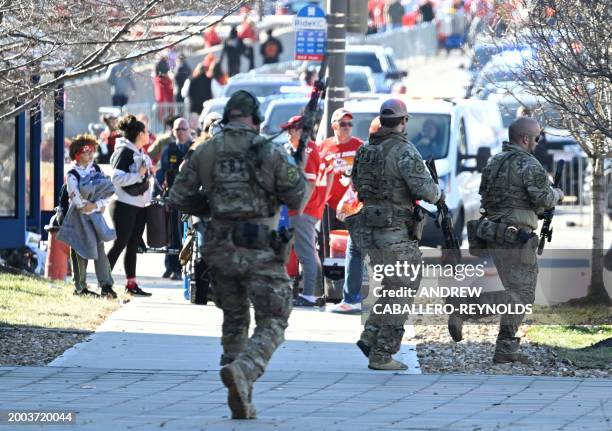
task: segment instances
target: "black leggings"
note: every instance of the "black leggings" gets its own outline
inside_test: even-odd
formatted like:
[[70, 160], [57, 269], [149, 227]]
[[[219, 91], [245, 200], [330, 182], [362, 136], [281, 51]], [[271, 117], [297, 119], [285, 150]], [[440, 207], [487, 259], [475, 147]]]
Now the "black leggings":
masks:
[[111, 203], [109, 210], [115, 226], [117, 237], [108, 253], [108, 257], [111, 269], [113, 268], [121, 253], [125, 248], [124, 263], [124, 267], [126, 278], [134, 278], [136, 274], [137, 249], [141, 241], [146, 222], [146, 209], [117, 201]]

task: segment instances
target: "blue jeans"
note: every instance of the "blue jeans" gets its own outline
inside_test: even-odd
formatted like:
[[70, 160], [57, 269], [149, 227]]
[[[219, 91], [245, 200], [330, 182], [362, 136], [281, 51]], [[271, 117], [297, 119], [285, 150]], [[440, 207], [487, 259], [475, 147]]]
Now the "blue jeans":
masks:
[[361, 250], [354, 246], [349, 235], [345, 257], [345, 279], [343, 289], [343, 301], [347, 303], [354, 304], [358, 303], [362, 301], [361, 290], [363, 273], [363, 260]]

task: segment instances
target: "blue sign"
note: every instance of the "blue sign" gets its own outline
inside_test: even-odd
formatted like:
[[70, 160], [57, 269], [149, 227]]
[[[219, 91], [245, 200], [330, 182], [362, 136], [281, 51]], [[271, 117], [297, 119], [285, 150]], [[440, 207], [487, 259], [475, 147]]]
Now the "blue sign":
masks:
[[309, 5], [303, 7], [294, 18], [294, 25], [296, 33], [295, 40], [295, 60], [315, 60], [322, 61], [325, 55], [327, 34], [327, 30], [326, 17], [324, 11], [319, 7], [315, 5]]

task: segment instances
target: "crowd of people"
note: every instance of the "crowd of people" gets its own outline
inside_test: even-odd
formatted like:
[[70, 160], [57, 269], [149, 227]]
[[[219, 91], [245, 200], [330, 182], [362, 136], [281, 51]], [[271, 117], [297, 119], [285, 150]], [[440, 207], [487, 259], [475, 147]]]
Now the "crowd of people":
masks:
[[[190, 112], [200, 114], [205, 101], [222, 96], [229, 78], [241, 72], [244, 60], [249, 71], [255, 67], [255, 44], [259, 43], [259, 50], [263, 64], [278, 63], [283, 52], [283, 43], [273, 35], [273, 29], [267, 29], [260, 39], [260, 33], [247, 10], [243, 10], [241, 23], [231, 27], [227, 38], [221, 38], [217, 32], [216, 25], [209, 26], [203, 33], [204, 48], [220, 46], [221, 50], [216, 54], [209, 52], [191, 68], [186, 56], [172, 47], [165, 50], [157, 59], [151, 74], [155, 101], [159, 106], [158, 113], [160, 121], [170, 113], [170, 103], [188, 103]], [[112, 105], [119, 107], [127, 105], [136, 93], [136, 79], [133, 60], [112, 64], [107, 70], [106, 80], [110, 87]]]

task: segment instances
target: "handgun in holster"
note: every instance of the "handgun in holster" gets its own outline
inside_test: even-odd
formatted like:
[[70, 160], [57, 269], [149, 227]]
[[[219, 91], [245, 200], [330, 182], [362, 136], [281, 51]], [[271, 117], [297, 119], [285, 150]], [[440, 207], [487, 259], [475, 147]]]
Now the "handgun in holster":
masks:
[[291, 248], [291, 241], [293, 237], [294, 233], [294, 228], [287, 228], [283, 227], [277, 231], [272, 231], [270, 235], [270, 245], [275, 253], [277, 260], [283, 263], [286, 263], [289, 257]]

